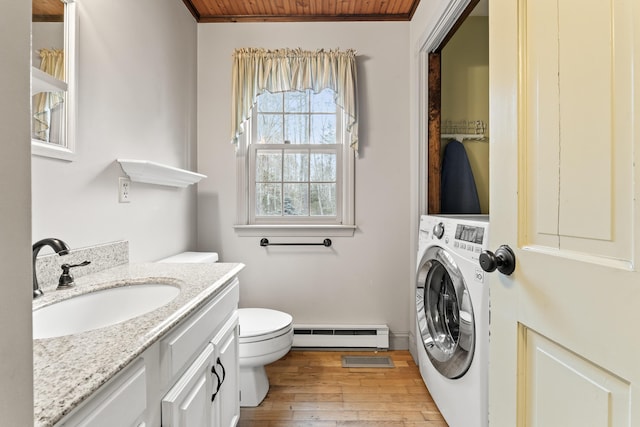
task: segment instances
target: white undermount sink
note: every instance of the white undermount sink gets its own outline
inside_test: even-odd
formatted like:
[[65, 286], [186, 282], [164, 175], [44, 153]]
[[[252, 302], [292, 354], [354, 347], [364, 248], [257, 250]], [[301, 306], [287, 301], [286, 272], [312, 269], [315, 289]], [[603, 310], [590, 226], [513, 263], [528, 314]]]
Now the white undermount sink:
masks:
[[111, 288], [76, 296], [33, 311], [33, 338], [37, 339], [58, 337], [92, 330], [116, 324], [149, 312], [166, 304], [175, 298], [180, 292], [179, 288], [171, 285], [159, 283], [145, 283]]

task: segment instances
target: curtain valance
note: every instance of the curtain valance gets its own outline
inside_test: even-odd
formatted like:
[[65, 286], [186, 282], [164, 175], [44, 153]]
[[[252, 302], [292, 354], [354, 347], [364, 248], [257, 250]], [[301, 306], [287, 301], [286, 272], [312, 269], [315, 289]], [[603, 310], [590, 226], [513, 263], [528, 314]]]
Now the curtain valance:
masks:
[[[52, 122], [52, 115], [55, 109], [64, 103], [64, 94], [61, 92], [40, 92], [34, 96], [33, 105], [33, 127], [32, 131], [35, 138], [41, 141], [59, 143], [57, 140], [52, 140], [51, 128]], [[46, 73], [60, 80], [64, 81], [65, 77], [64, 62], [64, 51], [60, 49], [40, 49], [39, 53], [41, 60], [40, 69]]]
[[269, 50], [257, 48], [242, 48], [234, 50], [232, 77], [232, 127], [231, 132], [232, 142], [237, 144], [238, 138], [244, 131], [244, 125], [249, 118], [257, 97], [266, 91], [273, 93], [294, 90], [303, 91], [309, 89], [317, 93], [328, 88], [335, 92], [335, 102], [347, 115], [346, 129], [350, 132], [351, 146], [357, 150], [358, 132], [356, 69], [355, 50], [328, 50], [306, 51], [299, 49], [285, 49]]

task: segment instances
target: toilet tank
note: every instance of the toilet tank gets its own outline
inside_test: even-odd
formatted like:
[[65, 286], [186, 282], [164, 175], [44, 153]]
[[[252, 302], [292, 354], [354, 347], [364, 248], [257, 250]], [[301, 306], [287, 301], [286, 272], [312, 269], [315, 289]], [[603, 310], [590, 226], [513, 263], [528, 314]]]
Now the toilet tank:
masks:
[[162, 259], [156, 262], [165, 263], [214, 263], [218, 261], [218, 253], [214, 252], [184, 252]]

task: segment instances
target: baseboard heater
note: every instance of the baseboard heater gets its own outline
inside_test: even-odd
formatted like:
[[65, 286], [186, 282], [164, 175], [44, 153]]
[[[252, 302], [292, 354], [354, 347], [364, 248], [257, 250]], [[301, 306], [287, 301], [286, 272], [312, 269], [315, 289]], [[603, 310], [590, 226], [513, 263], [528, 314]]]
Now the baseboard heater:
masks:
[[389, 349], [389, 329], [387, 325], [294, 325], [293, 347], [304, 348], [364, 348], [385, 349]]

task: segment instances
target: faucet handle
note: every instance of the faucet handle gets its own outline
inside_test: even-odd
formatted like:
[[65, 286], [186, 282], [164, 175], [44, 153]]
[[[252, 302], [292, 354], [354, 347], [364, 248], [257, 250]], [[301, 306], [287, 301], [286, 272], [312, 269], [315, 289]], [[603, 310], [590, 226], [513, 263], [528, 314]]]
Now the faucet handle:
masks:
[[70, 274], [69, 270], [72, 268], [85, 266], [91, 263], [90, 261], [85, 261], [78, 264], [70, 265], [72, 264], [62, 264], [61, 267], [63, 271], [59, 279], [59, 283], [57, 289], [61, 289], [68, 288], [74, 286], [74, 277]]
[[72, 265], [68, 264], [62, 264], [61, 268], [68, 271], [71, 268], [85, 266], [90, 264], [92, 262], [90, 261], [84, 261], [81, 263]]

